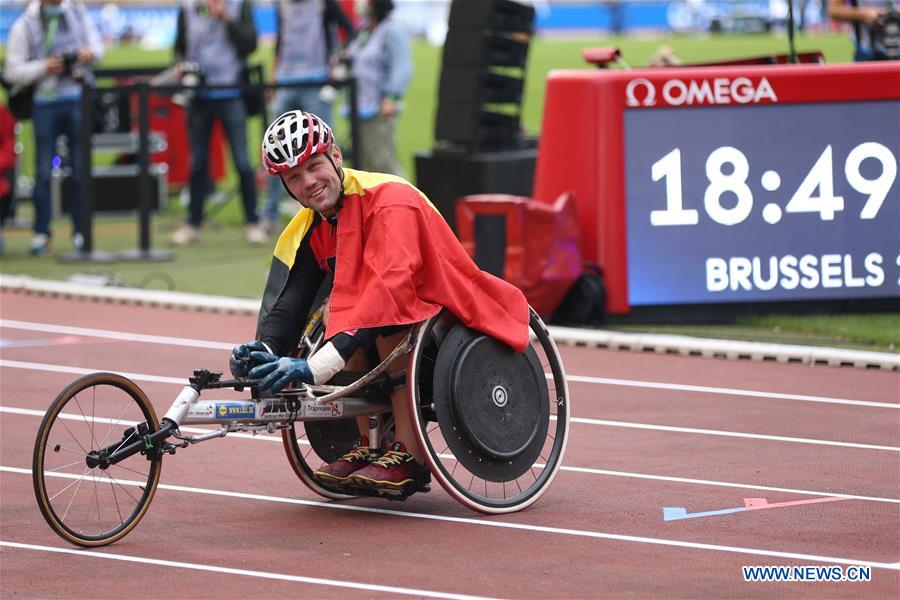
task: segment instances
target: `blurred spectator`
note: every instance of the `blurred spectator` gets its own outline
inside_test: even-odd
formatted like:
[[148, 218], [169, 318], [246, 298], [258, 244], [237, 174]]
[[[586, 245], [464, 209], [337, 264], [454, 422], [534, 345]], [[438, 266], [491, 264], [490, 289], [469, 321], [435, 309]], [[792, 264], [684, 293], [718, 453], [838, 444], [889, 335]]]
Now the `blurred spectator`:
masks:
[[0, 253], [3, 253], [3, 233], [2, 228], [11, 212], [13, 197], [13, 184], [11, 176], [15, 170], [16, 157], [15, 148], [15, 129], [16, 121], [12, 114], [5, 104], [0, 103]]
[[610, 28], [612, 32], [617, 35], [621, 34], [624, 29], [624, 8], [622, 0], [603, 0], [602, 4], [607, 10], [610, 21]]
[[[274, 117], [291, 110], [300, 110], [316, 114], [327, 122], [332, 122], [332, 106], [334, 91], [325, 87], [329, 74], [331, 59], [338, 50], [337, 27], [342, 28], [346, 40], [353, 39], [356, 30], [336, 0], [280, 0], [276, 6], [276, 41], [274, 61], [274, 80], [279, 83], [319, 82], [319, 87], [279, 88], [275, 94], [273, 105]], [[278, 178], [269, 178], [267, 199], [263, 213], [263, 227], [270, 232], [280, 231], [278, 209], [284, 190]]]
[[51, 173], [56, 161], [57, 137], [66, 137], [69, 163], [72, 168], [74, 190], [71, 214], [73, 225], [73, 244], [78, 251], [82, 248], [80, 183], [81, 177], [81, 113], [80, 102], [82, 80], [92, 84], [94, 77], [89, 65], [103, 56], [103, 46], [98, 32], [82, 2], [74, 0], [41, 0], [30, 2], [23, 13], [13, 24], [8, 39], [4, 77], [13, 84], [35, 85], [32, 116], [35, 141], [35, 185], [33, 195], [35, 209], [34, 232], [30, 250], [33, 255], [45, 254], [50, 250], [52, 208], [50, 195]]
[[366, 0], [362, 14], [366, 21], [366, 28], [348, 45], [346, 56], [352, 63], [352, 69], [358, 85], [357, 96], [357, 108], [360, 119], [360, 143], [359, 154], [363, 170], [387, 173], [404, 176], [397, 156], [395, 134], [397, 117], [402, 107], [402, 99], [408, 87], [412, 73], [412, 64], [409, 40], [401, 26], [390, 17], [393, 7], [393, 0]]
[[[831, 19], [852, 24], [851, 28], [855, 51], [854, 56], [854, 61], [883, 60], [889, 58], [897, 58], [885, 55], [884, 40], [884, 33], [889, 6], [893, 6], [892, 0], [828, 0], [828, 13]], [[895, 20], [892, 24], [895, 31], [898, 25]], [[896, 20], [896, 13], [891, 11], [893, 15]]]
[[188, 130], [191, 159], [189, 190], [190, 196], [188, 220], [174, 234], [171, 241], [177, 245], [186, 245], [199, 240], [206, 196], [212, 185], [209, 174], [209, 146], [214, 121], [219, 118], [225, 131], [239, 178], [245, 216], [245, 239], [252, 244], [261, 244], [267, 241], [267, 236], [258, 224], [256, 184], [248, 153], [246, 121], [248, 116], [240, 89], [206, 89], [205, 86], [227, 86], [241, 84], [247, 65], [247, 57], [257, 48], [257, 35], [250, 1], [186, 0], [179, 11], [174, 52], [178, 76], [190, 74], [198, 86], [188, 108]]

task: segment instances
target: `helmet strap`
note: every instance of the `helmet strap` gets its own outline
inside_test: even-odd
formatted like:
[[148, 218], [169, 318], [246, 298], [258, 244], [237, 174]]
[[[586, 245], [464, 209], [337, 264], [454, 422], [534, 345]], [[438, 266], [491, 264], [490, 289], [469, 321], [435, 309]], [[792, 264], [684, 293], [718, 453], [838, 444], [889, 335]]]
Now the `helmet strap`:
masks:
[[[333, 167], [338, 175], [341, 184], [338, 201], [336, 205], [339, 209], [343, 206], [344, 194], [344, 172], [342, 168], [338, 168], [330, 152], [326, 150], [325, 154], [328, 159], [331, 163]], [[329, 151], [331, 147], [330, 145]]]
[[[339, 210], [342, 208], [344, 200], [344, 174], [343, 169], [338, 168], [329, 151], [324, 153], [332, 165], [339, 177], [341, 185], [339, 192], [339, 197], [336, 206]], [[284, 180], [282, 174], [279, 174], [279, 178], [285, 190], [290, 197], [299, 202], [295, 195], [291, 191]]]

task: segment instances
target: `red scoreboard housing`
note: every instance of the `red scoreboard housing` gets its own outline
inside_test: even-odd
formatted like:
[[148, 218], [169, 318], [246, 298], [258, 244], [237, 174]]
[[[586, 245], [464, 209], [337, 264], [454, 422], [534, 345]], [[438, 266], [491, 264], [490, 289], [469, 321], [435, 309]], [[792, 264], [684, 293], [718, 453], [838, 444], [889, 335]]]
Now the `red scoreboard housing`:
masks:
[[568, 190], [575, 193], [583, 257], [603, 266], [608, 284], [608, 313], [623, 314], [637, 306], [897, 296], [900, 225], [896, 156], [900, 155], [900, 62], [841, 65], [717, 66], [661, 69], [554, 71], [549, 74], [533, 197], [549, 203]]

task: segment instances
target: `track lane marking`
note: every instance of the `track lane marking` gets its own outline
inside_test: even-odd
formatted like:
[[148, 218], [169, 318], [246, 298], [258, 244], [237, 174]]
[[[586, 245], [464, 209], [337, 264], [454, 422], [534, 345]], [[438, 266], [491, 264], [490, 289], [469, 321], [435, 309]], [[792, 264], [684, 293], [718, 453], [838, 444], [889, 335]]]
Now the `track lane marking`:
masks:
[[[523, 531], [664, 546], [809, 561], [814, 562], [853, 565], [863, 565], [900, 571], [900, 564], [768, 550], [735, 546], [729, 546], [660, 538], [564, 528], [500, 521], [486, 520], [492, 517], [473, 518], [459, 517], [385, 509], [329, 502], [298, 499], [165, 484], [160, 483], [158, 487], [166, 490], [297, 505], [355, 512], [368, 513], [469, 525], [493, 527]], [[0, 471], [31, 476], [31, 470], [13, 467], [0, 466]], [[75, 480], [82, 476], [74, 474], [53, 473], [52, 476]], [[140, 486], [144, 482], [117, 479], [121, 484]]]
[[[735, 389], [710, 386], [703, 386], [575, 375], [568, 374], [567, 378], [570, 382], [691, 392], [700, 393], [821, 403], [876, 408], [900, 409], [900, 403], [889, 403], [807, 395]], [[138, 334], [108, 330], [65, 326], [4, 319], [0, 319], [0, 327], [55, 333], [65, 333], [85, 336], [115, 339], [132, 342], [163, 344], [212, 349], [231, 350], [235, 344], [173, 337]]]
[[567, 380], [571, 382], [590, 383], [606, 385], [656, 389], [748, 397], [757, 397], [771, 399], [834, 404], [863, 407], [878, 408], [900, 409], [900, 404], [829, 397], [825, 397], [799, 394], [791, 394], [706, 386], [653, 382], [574, 375], [567, 375]]
[[5, 328], [51, 333], [55, 333], [112, 339], [121, 341], [169, 345], [222, 350], [231, 350], [236, 344], [176, 337], [152, 335], [108, 330], [22, 321], [5, 319], [0, 319], [0, 328]]
[[753, 439], [782, 442], [852, 448], [857, 449], [876, 450], [896, 452], [900, 452], [900, 447], [837, 441], [751, 433], [683, 427], [616, 421], [570, 417], [570, 422], [575, 423], [604, 426], [692, 434]]
[[[617, 421], [570, 417], [570, 422], [581, 424], [639, 429], [677, 433], [697, 434], [724, 437], [730, 437], [792, 443], [831, 446], [858, 449], [900, 452], [900, 447], [827, 440], [728, 431]], [[0, 359], [0, 367], [68, 373], [85, 375], [98, 371], [91, 369], [76, 367], [59, 367], [51, 364], [26, 362]], [[135, 381], [144, 381], [158, 383], [170, 383], [180, 385], [186, 385], [188, 381], [181, 379], [121, 371], [109, 371], [119, 374]]]
[[[5, 406], [0, 406], [0, 414], [5, 413], [26, 416], [33, 416], [42, 418], [47, 412], [31, 409], [27, 409]], [[241, 439], [256, 439], [273, 442], [282, 443], [282, 438], [269, 435], [255, 435], [247, 433], [232, 432], [227, 434], [229, 437], [233, 437]], [[124, 426], [134, 426], [138, 422], [123, 420], [116, 420], [100, 417], [95, 417], [93, 422], [103, 424], [114, 424], [118, 423]], [[178, 429], [183, 433], [197, 433], [201, 434], [210, 433], [217, 430], [187, 426], [183, 426]], [[85, 421], [84, 416], [72, 413], [59, 413], [59, 417], [64, 420]], [[305, 440], [297, 440], [300, 445], [309, 445], [309, 442]]]
[[267, 579], [368, 591], [459, 600], [488, 600], [487, 597], [441, 592], [430, 590], [390, 586], [357, 582], [350, 582], [298, 575], [243, 569], [196, 563], [191, 563], [144, 557], [115, 554], [88, 549], [63, 548], [0, 540], [0, 546], [24, 550], [30, 550], [136, 563], [157, 566]]
[[[652, 480], [679, 483], [780, 492], [819, 496], [827, 495], [838, 496], [843, 498], [900, 504], [900, 499], [868, 496], [808, 490], [709, 480], [628, 472], [562, 465], [559, 470], [579, 473]], [[4, 413], [30, 416], [43, 417], [44, 413], [38, 410], [14, 408], [0, 405], [0, 414]], [[236, 433], [229, 433], [228, 436], [242, 439], [266, 441], [281, 443], [282, 438], [269, 435], [256, 435]], [[209, 429], [188, 427], [181, 427], [182, 431], [194, 433], [207, 433], [213, 431]], [[69, 415], [65, 416], [78, 421], [82, 418], [78, 415]], [[307, 440], [297, 440], [302, 445], [309, 445]], [[448, 455], [440, 455], [446, 459], [453, 459]], [[536, 467], [543, 468], [543, 464], [535, 464]]]
[[86, 375], [98, 372], [109, 372], [124, 376], [135, 381], [158, 383], [172, 384], [184, 386], [189, 384], [187, 377], [183, 378], [179, 378], [129, 372], [125, 371], [105, 369], [95, 369], [57, 365], [45, 363], [40, 363], [19, 361], [4, 359], [0, 359], [0, 367], [44, 371], [69, 374]]
[[[575, 473], [621, 477], [697, 485], [746, 489], [817, 496], [832, 496], [849, 499], [900, 504], [900, 499], [841, 493], [778, 487], [744, 483], [728, 482], [671, 476], [658, 475], [562, 465], [559, 470]], [[257, 435], [238, 433], [228, 433], [227, 437], [282, 443], [282, 438], [266, 434]], [[25, 409], [0, 406], [0, 414], [4, 413], [28, 416], [43, 417], [44, 412], [30, 409]], [[181, 427], [181, 432], [200, 433], [208, 433], [214, 430], [191, 427]], [[72, 414], [60, 413], [62, 417], [80, 421], [82, 416]], [[300, 445], [309, 445], [308, 440], [297, 440]], [[441, 458], [451, 460], [456, 457], [441, 454]], [[545, 464], [536, 464], [536, 468], [544, 468]]]
[[[696, 434], [795, 443], [843, 447], [859, 449], [900, 452], [900, 447], [816, 439], [716, 430], [605, 420], [571, 417], [571, 423], [650, 430], [667, 432]], [[35, 363], [0, 359], [0, 367], [26, 369], [57, 372], [87, 375], [96, 372], [96, 369], [60, 366], [43, 363]], [[187, 381], [182, 379], [120, 371], [111, 371], [134, 380], [157, 383], [169, 383], [179, 385], [186, 385]]]

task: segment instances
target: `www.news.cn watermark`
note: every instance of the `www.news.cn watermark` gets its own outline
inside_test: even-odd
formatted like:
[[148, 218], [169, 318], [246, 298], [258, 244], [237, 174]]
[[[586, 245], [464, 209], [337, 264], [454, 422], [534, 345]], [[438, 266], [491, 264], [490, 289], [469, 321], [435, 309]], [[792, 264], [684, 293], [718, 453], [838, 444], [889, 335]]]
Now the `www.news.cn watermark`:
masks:
[[803, 566], [742, 566], [743, 579], [747, 582], [871, 582], [871, 566], [849, 566], [845, 568], [838, 566], [805, 565]]

